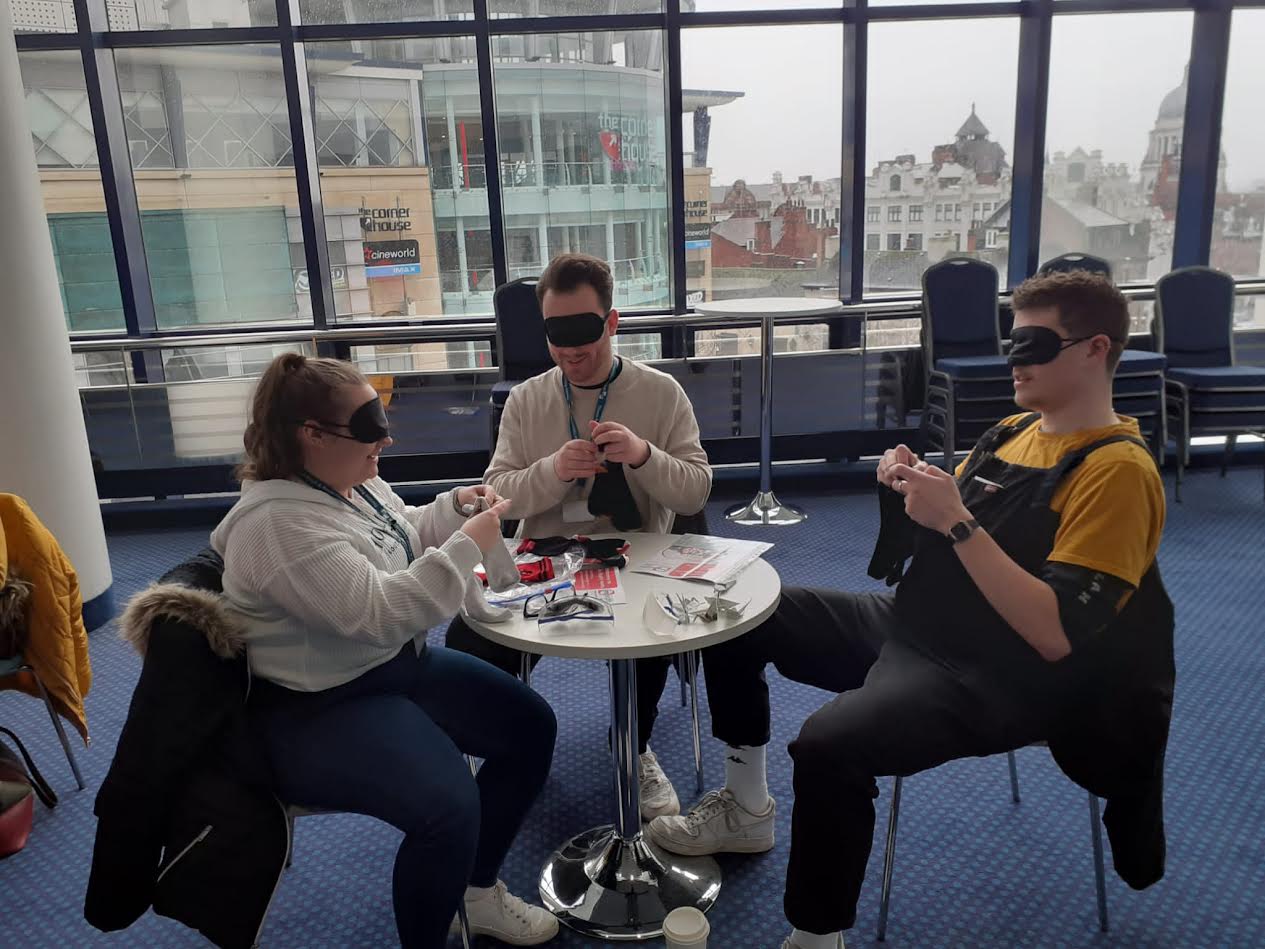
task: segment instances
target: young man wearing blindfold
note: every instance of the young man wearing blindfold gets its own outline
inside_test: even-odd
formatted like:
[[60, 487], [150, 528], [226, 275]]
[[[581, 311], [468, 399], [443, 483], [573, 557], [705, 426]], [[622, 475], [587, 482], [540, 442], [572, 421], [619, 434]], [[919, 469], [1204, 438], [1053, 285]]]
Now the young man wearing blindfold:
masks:
[[706, 796], [687, 815], [655, 819], [648, 833], [664, 849], [688, 855], [772, 849], [774, 805], [765, 782], [764, 751], [771, 734], [765, 667], [770, 662], [789, 678], [841, 694], [810, 716], [791, 745], [795, 793], [784, 909], [792, 930], [782, 949], [837, 949], [854, 920], [873, 839], [877, 776], [910, 775], [956, 758], [996, 754], [1048, 739], [1057, 759], [1078, 782], [1111, 799], [1107, 813], [1116, 868], [1133, 886], [1146, 886], [1162, 873], [1164, 852], [1159, 779], [1172, 690], [1172, 612], [1154, 564], [1166, 513], [1162, 482], [1135, 420], [1113, 412], [1112, 378], [1130, 329], [1126, 300], [1108, 280], [1082, 272], [1035, 277], [1015, 289], [1011, 354], [1014, 400], [1026, 413], [1010, 416], [984, 436], [954, 476], [921, 460], [903, 444], [885, 453], [878, 467], [883, 524], [870, 575], [899, 584], [893, 594], [787, 588], [774, 617], [752, 632], [703, 653], [714, 734], [728, 745], [725, 787]]
[[[712, 474], [690, 401], [679, 384], [670, 375], [614, 354], [612, 344], [620, 316], [613, 306], [613, 279], [607, 263], [582, 253], [555, 256], [540, 278], [536, 288], [544, 320], [543, 328], [556, 368], [514, 387], [505, 406], [495, 452], [484, 478], [493, 491], [513, 501], [507, 516], [521, 519], [520, 534], [526, 537], [585, 535], [616, 531], [670, 532], [674, 515], [701, 512], [710, 493]], [[666, 656], [637, 663], [642, 812], [645, 819], [680, 812], [677, 796], [648, 745], [670, 662]], [[481, 638], [458, 618], [449, 628], [447, 643], [514, 672], [518, 668], [518, 654]]]

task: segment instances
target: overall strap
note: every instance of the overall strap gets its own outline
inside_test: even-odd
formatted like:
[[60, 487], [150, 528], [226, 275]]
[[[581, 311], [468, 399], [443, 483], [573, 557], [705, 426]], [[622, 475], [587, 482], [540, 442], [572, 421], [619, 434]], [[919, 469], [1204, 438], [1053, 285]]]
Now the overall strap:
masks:
[[1142, 448], [1146, 453], [1148, 458], [1152, 457], [1148, 447], [1139, 437], [1123, 434], [1117, 434], [1100, 439], [1066, 455], [1047, 472], [1034, 496], [1032, 505], [1048, 507], [1062, 480], [1073, 471], [1093, 452], [1108, 445], [1123, 442], [1130, 442]]
[[995, 453], [1003, 444], [1041, 419], [1040, 413], [1032, 413], [1014, 422], [997, 424], [984, 433], [977, 442], [969, 458], [967, 466], [963, 471], [962, 479], [965, 479], [972, 475], [987, 455]]

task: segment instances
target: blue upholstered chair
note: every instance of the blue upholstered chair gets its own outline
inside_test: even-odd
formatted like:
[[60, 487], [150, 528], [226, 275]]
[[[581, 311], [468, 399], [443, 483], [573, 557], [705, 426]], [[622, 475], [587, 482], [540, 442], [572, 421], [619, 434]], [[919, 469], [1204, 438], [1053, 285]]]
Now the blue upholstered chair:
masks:
[[1184, 468], [1189, 462], [1190, 440], [1195, 435], [1221, 435], [1226, 437], [1226, 454], [1222, 469], [1223, 476], [1240, 433], [1265, 433], [1265, 368], [1237, 365], [1233, 332], [1234, 280], [1227, 274], [1208, 267], [1186, 267], [1171, 272], [1156, 282], [1156, 307], [1155, 334], [1159, 349], [1167, 356], [1166, 385], [1169, 422], [1177, 443], [1177, 470], [1176, 489], [1178, 501]]
[[491, 396], [491, 448], [495, 448], [500, 420], [505, 404], [514, 385], [549, 370], [554, 364], [549, 352], [543, 328], [543, 319], [536, 295], [537, 278], [521, 278], [502, 285], [494, 292], [493, 303], [497, 327], [497, 355], [501, 379], [493, 384]]
[[922, 279], [922, 344], [927, 375], [927, 385], [923, 424], [926, 451], [943, 450], [945, 470], [952, 470], [953, 454], [959, 447], [968, 448], [991, 426], [1014, 411], [1012, 373], [1002, 352], [998, 308], [999, 277], [993, 265], [970, 257], [956, 256], [947, 258], [925, 270]]
[[[1137, 418], [1143, 436], [1150, 441], [1158, 464], [1162, 464], [1166, 441], [1164, 372], [1167, 362], [1162, 353], [1136, 349], [1126, 349], [1122, 354], [1113, 381], [1113, 402], [1117, 413]], [[1083, 253], [1069, 253], [1052, 259], [1041, 266], [1039, 274], [1082, 270], [1101, 275], [1109, 280], [1113, 277], [1110, 263], [1102, 258]]]

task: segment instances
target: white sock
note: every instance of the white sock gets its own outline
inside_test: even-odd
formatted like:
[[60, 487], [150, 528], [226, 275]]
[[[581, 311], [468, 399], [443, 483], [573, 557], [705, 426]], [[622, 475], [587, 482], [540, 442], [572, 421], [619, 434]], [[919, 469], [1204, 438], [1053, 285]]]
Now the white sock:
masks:
[[806, 932], [797, 928], [792, 930], [791, 943], [798, 949], [839, 949], [841, 942], [839, 932], [823, 935]]
[[753, 814], [762, 814], [767, 810], [769, 799], [766, 770], [766, 745], [756, 746], [726, 746], [725, 771], [725, 786], [744, 809]]
[[478, 901], [487, 897], [493, 893], [495, 886], [491, 887], [477, 887], [472, 885], [467, 887], [465, 894], [465, 902], [472, 902]]

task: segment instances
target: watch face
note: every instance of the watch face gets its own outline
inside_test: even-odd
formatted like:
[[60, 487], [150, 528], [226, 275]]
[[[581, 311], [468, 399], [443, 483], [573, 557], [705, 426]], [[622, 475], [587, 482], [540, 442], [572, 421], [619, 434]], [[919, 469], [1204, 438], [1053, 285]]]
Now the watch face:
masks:
[[954, 541], [962, 541], [969, 537], [972, 533], [972, 527], [970, 523], [966, 522], [959, 522], [950, 529], [950, 535]]

